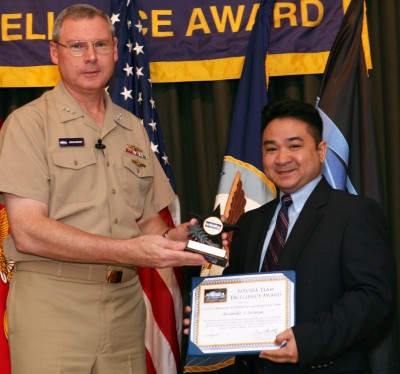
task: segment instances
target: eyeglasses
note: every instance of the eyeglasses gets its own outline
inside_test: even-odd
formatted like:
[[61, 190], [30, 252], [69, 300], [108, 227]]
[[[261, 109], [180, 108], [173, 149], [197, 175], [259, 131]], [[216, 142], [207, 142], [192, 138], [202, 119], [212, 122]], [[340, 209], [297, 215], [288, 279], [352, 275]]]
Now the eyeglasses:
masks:
[[53, 42], [56, 44], [64, 47], [68, 49], [69, 53], [73, 56], [77, 57], [82, 56], [85, 54], [89, 47], [89, 45], [92, 45], [96, 53], [101, 54], [108, 54], [112, 49], [113, 43], [108, 40], [97, 40], [92, 42], [82, 41], [77, 41], [71, 42], [68, 46], [58, 42]]

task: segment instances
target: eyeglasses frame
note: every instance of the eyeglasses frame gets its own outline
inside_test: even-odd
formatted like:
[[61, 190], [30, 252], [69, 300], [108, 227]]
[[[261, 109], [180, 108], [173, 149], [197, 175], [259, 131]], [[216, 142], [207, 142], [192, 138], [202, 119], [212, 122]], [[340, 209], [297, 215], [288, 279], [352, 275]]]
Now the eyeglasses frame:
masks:
[[80, 40], [72, 41], [71, 44], [78, 42], [81, 43], [86, 43], [86, 48], [85, 48], [83, 53], [77, 55], [72, 53], [71, 49], [71, 45], [68, 45], [55, 41], [52, 42], [58, 45], [62, 46], [67, 49], [71, 56], [76, 57], [81, 57], [86, 53], [89, 48], [89, 46], [93, 46], [94, 51], [99, 54], [104, 55], [108, 54], [112, 51], [112, 47], [115, 39], [115, 37], [111, 44], [110, 50], [106, 52], [100, 52], [96, 50], [95, 44], [98, 42], [103, 42], [108, 41], [106, 42], [110, 41], [108, 40], [101, 39], [90, 42], [91, 41], [78, 41]]

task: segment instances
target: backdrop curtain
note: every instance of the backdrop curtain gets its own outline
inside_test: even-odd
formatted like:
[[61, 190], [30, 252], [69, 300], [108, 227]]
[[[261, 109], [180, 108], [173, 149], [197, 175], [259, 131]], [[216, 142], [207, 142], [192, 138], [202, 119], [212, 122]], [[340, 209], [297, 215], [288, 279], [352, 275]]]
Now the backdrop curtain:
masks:
[[[237, 80], [225, 81], [158, 84], [153, 85], [155, 97], [169, 159], [177, 186], [182, 208], [182, 219], [190, 218], [189, 212], [206, 214], [212, 211], [228, 137], [230, 121], [238, 84]], [[396, 255], [398, 273], [400, 274], [400, 143], [400, 75], [399, 71], [400, 61], [400, 4], [398, 0], [369, 0], [368, 5], [368, 16], [373, 66], [370, 82], [374, 100], [373, 110], [377, 127], [377, 134], [385, 198], [385, 207], [389, 224], [393, 248]], [[274, 77], [269, 80], [269, 97], [270, 101], [287, 96], [314, 104], [317, 94], [321, 77], [316, 75], [305, 76]], [[27, 89], [4, 89], [0, 90], [0, 118], [4, 119], [11, 110], [39, 96], [47, 88]], [[185, 269], [185, 289], [189, 290], [189, 276], [199, 274], [199, 269]]]

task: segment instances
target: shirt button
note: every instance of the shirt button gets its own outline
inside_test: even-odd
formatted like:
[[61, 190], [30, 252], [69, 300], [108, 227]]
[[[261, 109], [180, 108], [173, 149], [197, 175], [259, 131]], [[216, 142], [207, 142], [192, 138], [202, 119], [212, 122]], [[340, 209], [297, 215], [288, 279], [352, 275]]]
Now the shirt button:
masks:
[[78, 161], [76, 160], [74, 160], [74, 165], [78, 165]]
[[115, 224], [118, 224], [119, 221], [118, 218], [115, 218], [114, 221]]
[[116, 194], [116, 190], [114, 189], [111, 190], [112, 194]]
[[110, 162], [108, 160], [106, 163], [107, 168], [108, 167], [110, 166]]

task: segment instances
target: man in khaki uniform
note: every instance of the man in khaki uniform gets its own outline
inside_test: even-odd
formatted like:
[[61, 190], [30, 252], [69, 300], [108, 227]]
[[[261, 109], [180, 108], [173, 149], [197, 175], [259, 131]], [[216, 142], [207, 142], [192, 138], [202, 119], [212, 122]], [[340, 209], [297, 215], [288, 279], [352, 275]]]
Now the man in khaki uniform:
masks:
[[101, 11], [86, 5], [75, 5], [64, 10], [56, 20], [50, 50], [52, 62], [58, 65], [62, 80], [55, 88], [38, 99], [15, 111], [9, 116], [0, 135], [0, 185], [10, 221], [11, 234], [3, 244], [8, 260], [16, 262], [8, 300], [9, 338], [13, 374], [96, 373], [146, 373], [144, 340], [145, 310], [140, 283], [134, 267], [139, 266], [162, 268], [185, 265], [201, 265], [206, 262], [202, 256], [183, 251], [190, 223], [183, 224], [169, 231], [157, 212], [176, 199], [168, 181], [153, 154], [145, 130], [136, 117], [112, 103], [104, 88], [112, 75], [117, 56], [117, 42], [110, 19]]

